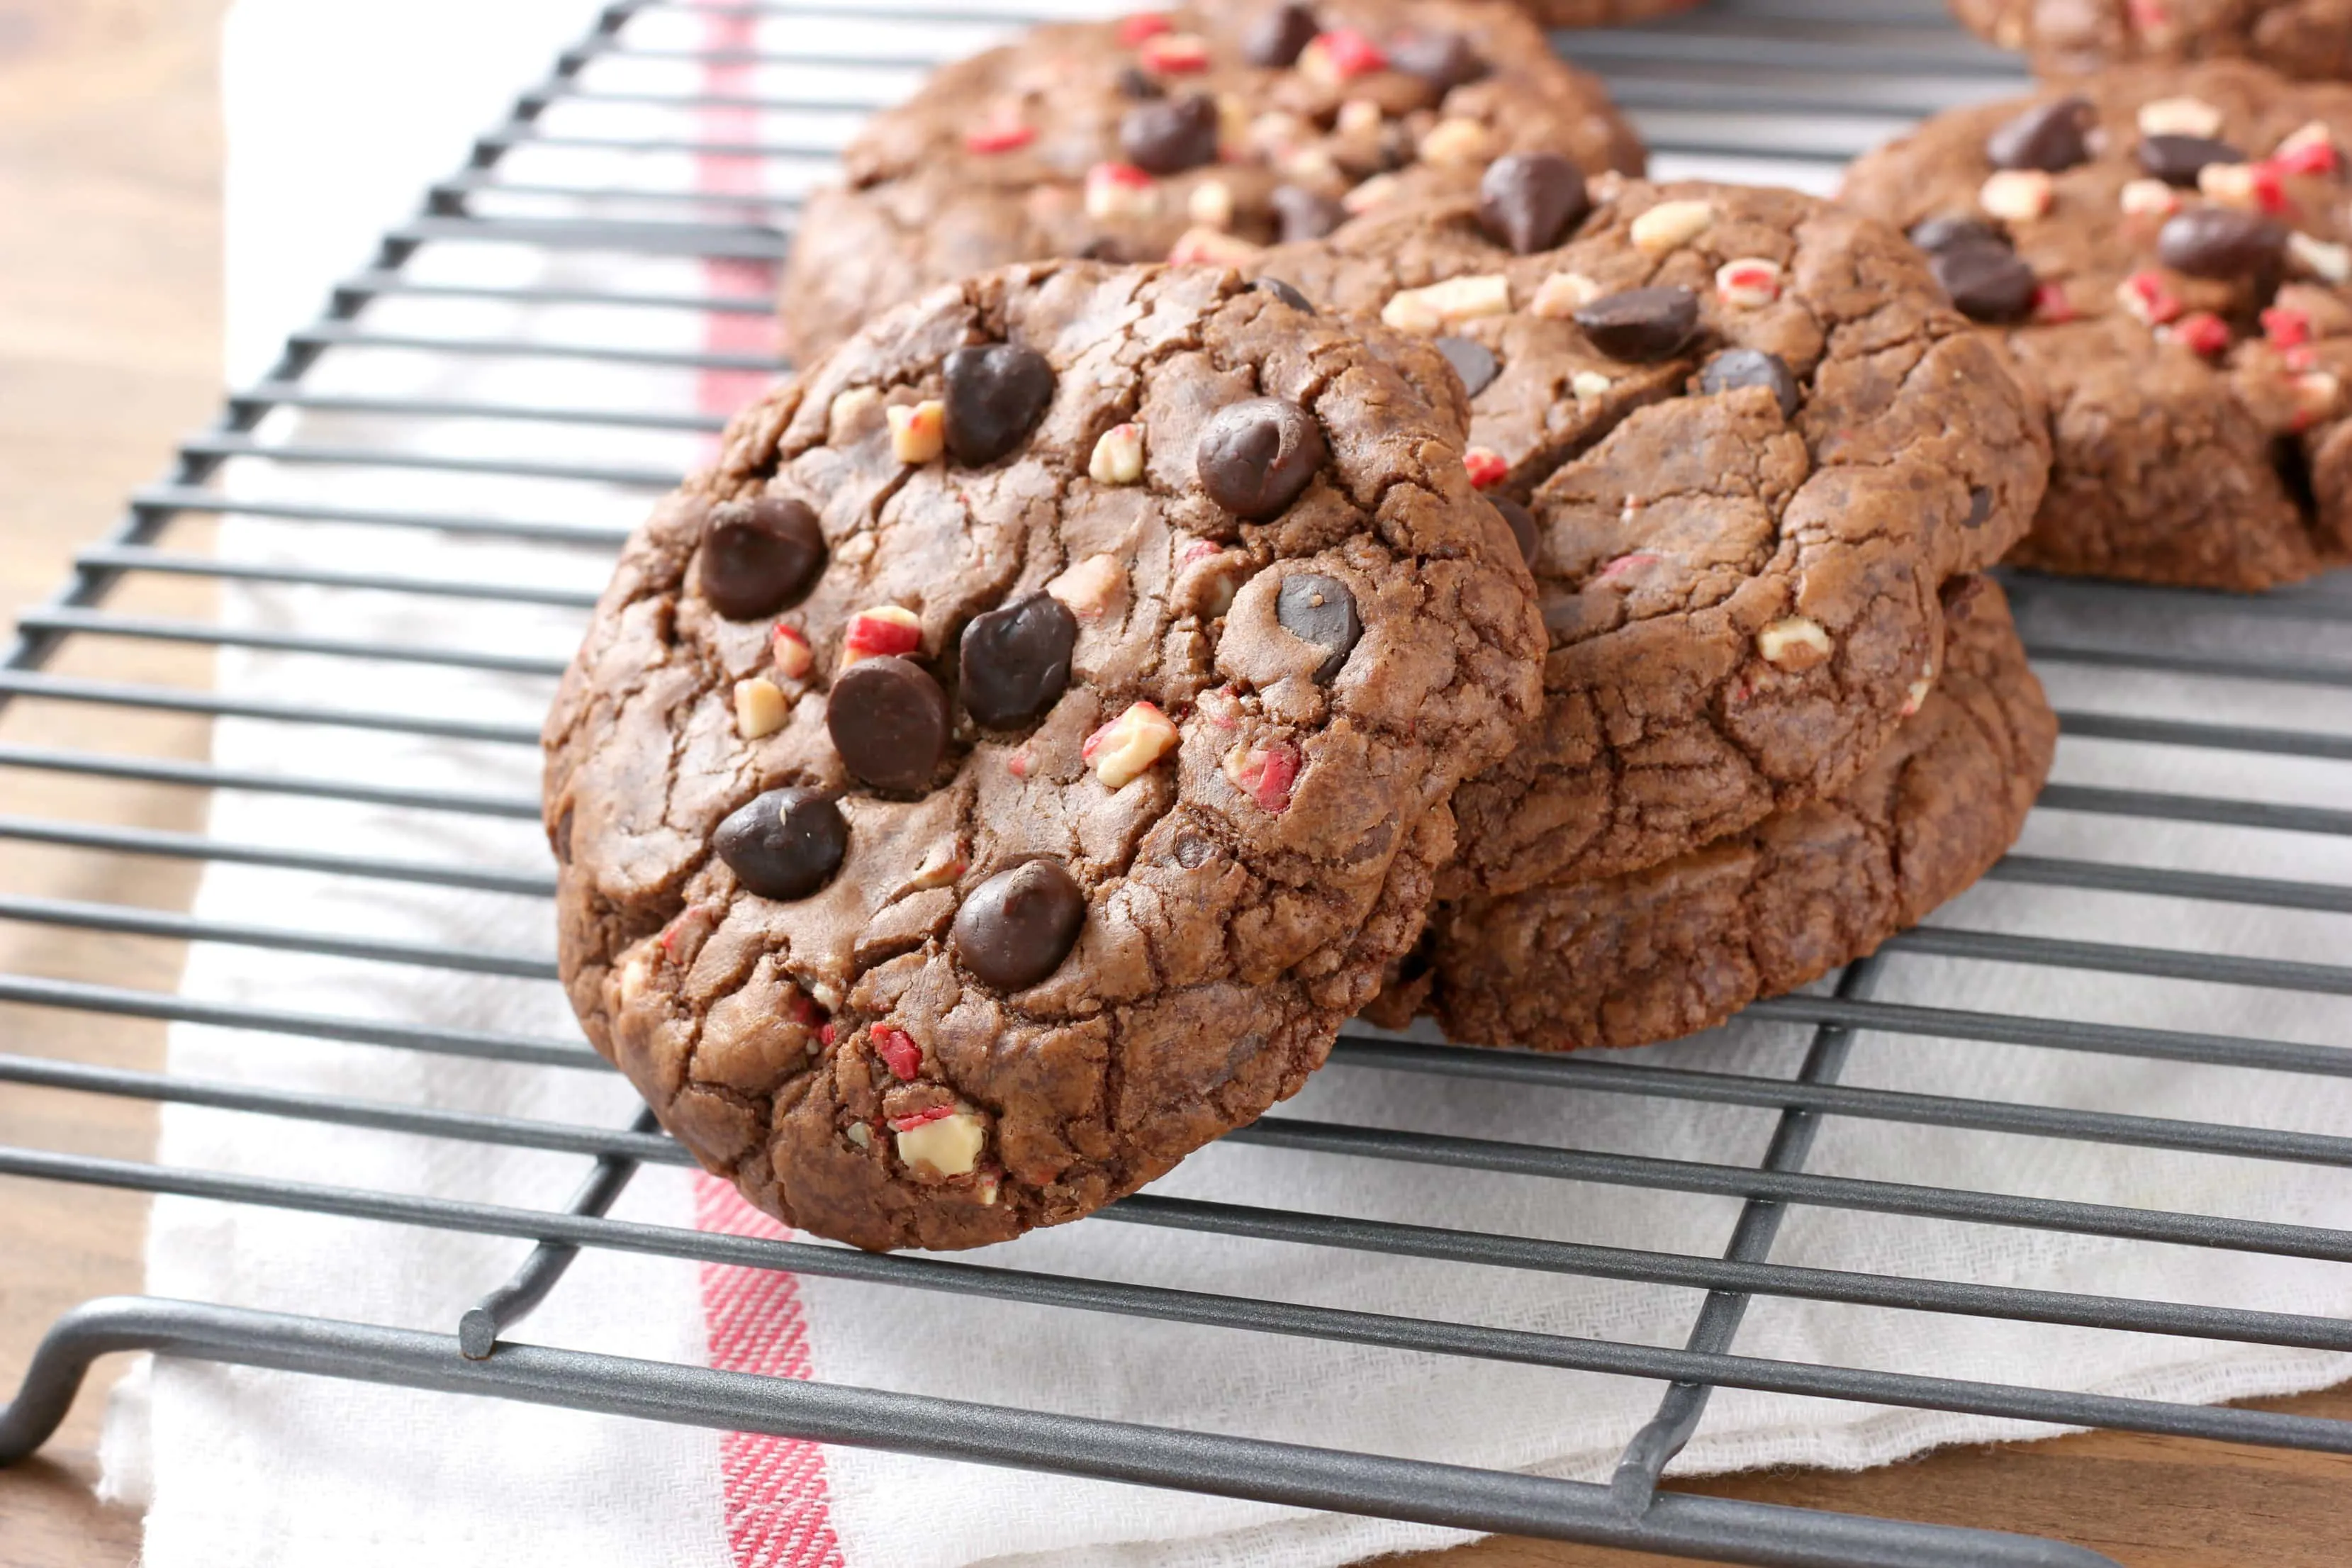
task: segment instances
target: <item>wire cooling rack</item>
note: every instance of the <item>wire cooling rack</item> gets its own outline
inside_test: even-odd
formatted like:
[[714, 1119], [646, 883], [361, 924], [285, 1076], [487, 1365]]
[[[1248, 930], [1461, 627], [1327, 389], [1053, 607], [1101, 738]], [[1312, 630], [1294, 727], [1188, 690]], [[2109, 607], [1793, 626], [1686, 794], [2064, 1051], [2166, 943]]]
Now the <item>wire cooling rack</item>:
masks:
[[[1857, 1033], [2343, 1079], [2352, 1055], [2332, 1046], [1873, 1000], [1884, 979], [1919, 956], [1979, 962], [1990, 975], [2050, 967], [2273, 994], [2352, 995], [2352, 967], [1934, 926], [1902, 937], [1817, 994], [1760, 1003], [1751, 1013], [1814, 1031], [1799, 1071], [1787, 1079], [1602, 1058], [1538, 1058], [1351, 1037], [1334, 1062], [1600, 1094], [1752, 1108], [1779, 1120], [1756, 1166], [1444, 1137], [1271, 1116], [1234, 1137], [1318, 1158], [1363, 1158], [1736, 1199], [1745, 1205], [1721, 1257], [1579, 1245], [1142, 1196], [1118, 1216], [1177, 1229], [1685, 1287], [1706, 1293], [1680, 1348], [1511, 1331], [648, 1226], [604, 1217], [640, 1165], [686, 1163], [648, 1118], [618, 1131], [215, 1084], [39, 1056], [39, 1031], [17, 1030], [0, 1082], [586, 1156], [591, 1169], [567, 1209], [549, 1212], [5, 1147], [0, 1173], [533, 1241], [528, 1263], [441, 1335], [143, 1298], [91, 1301], [57, 1323], [0, 1422], [0, 1462], [28, 1455], [51, 1433], [96, 1356], [137, 1350], [1418, 1521], [1738, 1562], [1815, 1564], [2087, 1564], [2106, 1560], [2053, 1542], [1677, 1494], [1657, 1484], [1722, 1387], [2347, 1453], [2352, 1426], [2313, 1418], [1740, 1355], [1736, 1342], [1753, 1297], [2307, 1349], [2352, 1352], [2352, 1325], [2334, 1318], [1790, 1266], [1770, 1257], [1790, 1205], [2352, 1264], [2352, 1233], [2305, 1226], [1807, 1172], [1817, 1130], [1833, 1117], [2112, 1145], [2116, 1162], [2191, 1155], [2352, 1167], [2352, 1137], [1842, 1084]], [[677, 472], [504, 452], [494, 433], [531, 424], [709, 437], [720, 413], [338, 393], [320, 374], [339, 355], [387, 349], [454, 363], [561, 355], [594, 373], [763, 377], [766, 295], [797, 204], [860, 114], [906, 91], [923, 67], [1026, 15], [908, 0], [790, 5], [626, 0], [610, 6], [305, 330], [150, 489], [52, 601], [24, 615], [0, 669], [0, 700], [241, 718], [301, 736], [373, 729], [499, 749], [531, 745], [528, 726], [254, 699], [55, 672], [68, 644], [142, 639], [307, 652], [348, 661], [366, 678], [441, 664], [552, 679], [545, 661], [157, 618], [107, 607], [149, 574], [585, 610], [593, 595], [535, 582], [457, 583], [220, 559], [174, 547], [174, 531], [226, 512], [609, 552], [620, 528], [312, 499], [228, 495], [232, 466], [297, 478], [325, 468], [583, 481], [647, 500]], [[506, 1340], [587, 1248], [806, 1272], [1087, 1312], [1202, 1324], [1654, 1380], [1665, 1393], [1602, 1486], [574, 1352]], [[1828, 185], [1842, 162], [1933, 110], [2014, 89], [2015, 65], [1951, 31], [1936, 0], [1735, 0], [1660, 26], [1560, 36], [1641, 120], [1662, 168]], [[2021, 603], [2081, 612], [2032, 641], [2042, 668], [2213, 681], [2215, 694], [2352, 689], [2352, 667], [2310, 660], [2291, 636], [2352, 623], [2352, 590], [2337, 580], [2251, 601], [2023, 580]], [[589, 1064], [578, 1042], [298, 1013], [16, 973], [0, 977], [0, 1004], [197, 1023], [572, 1071]], [[0, 841], [546, 898], [549, 873], [379, 860], [59, 818], [5, 817]], [[531, 800], [13, 743], [0, 765], [56, 774], [532, 819]], [[2210, 906], [2352, 913], [2347, 887], [2089, 858], [2017, 854], [1994, 880]], [[481, 955], [382, 938], [257, 928], [155, 910], [0, 895], [0, 920], [461, 969]], [[699, 352], [407, 331], [383, 323], [392, 306], [468, 300], [664, 312], [698, 321]], [[2069, 745], [2158, 746], [2288, 763], [2352, 762], [2352, 736], [2142, 716], [2076, 703], [2063, 715]], [[2336, 837], [2352, 834], [2352, 810], [2059, 783], [2042, 812]], [[616, 284], [448, 282], [434, 257], [471, 247], [604, 258]], [[675, 24], [795, 17], [857, 24], [851, 51], [823, 28], [732, 44]], [[282, 410], [352, 416], [345, 446], [269, 434]], [[2179, 634], [2151, 643], [2100, 620], [2112, 605], [2161, 613]], [[679, 174], [714, 160], [740, 173], [715, 184]], [[677, 286], [678, 261], [699, 264], [705, 288]]]

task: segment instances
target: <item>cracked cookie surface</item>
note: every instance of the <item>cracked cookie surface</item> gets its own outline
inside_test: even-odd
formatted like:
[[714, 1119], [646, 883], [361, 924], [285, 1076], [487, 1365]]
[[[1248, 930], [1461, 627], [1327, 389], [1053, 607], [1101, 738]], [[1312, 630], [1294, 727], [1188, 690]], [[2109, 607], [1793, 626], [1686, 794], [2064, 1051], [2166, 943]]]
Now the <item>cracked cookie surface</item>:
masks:
[[1952, 0], [1952, 10], [1969, 29], [2002, 47], [2027, 53], [2040, 75], [2090, 72], [2105, 64], [2240, 58], [2252, 59], [2292, 76], [2336, 80], [2352, 74], [2352, 0]]
[[802, 359], [833, 345], [873, 313], [973, 270], [1053, 257], [1234, 263], [1257, 245], [1318, 235], [1373, 205], [1475, 185], [1491, 160], [1508, 152], [1556, 152], [1591, 170], [1640, 171], [1643, 147], [1595, 79], [1559, 61], [1526, 16], [1497, 0], [1206, 0], [1106, 22], [1051, 25], [937, 73], [909, 102], [875, 118], [845, 150], [845, 184], [810, 198], [780, 287], [784, 342]]
[[2294, 83], [2246, 62], [2119, 69], [2021, 99], [1948, 113], [1854, 164], [1844, 199], [1914, 233], [1959, 301], [2048, 390], [2055, 460], [2047, 500], [2014, 562], [2048, 570], [2201, 587], [2255, 590], [2306, 577], [2352, 557], [2352, 425], [2344, 391], [2352, 369], [2352, 228], [2343, 163], [2352, 130], [2352, 87]]
[[665, 502], [628, 545], [547, 725], [546, 820], [559, 859], [562, 970], [583, 1025], [697, 1157], [786, 1224], [866, 1247], [964, 1247], [1081, 1215], [1132, 1190], [1297, 1088], [1417, 932], [1454, 835], [1446, 802], [1461, 774], [1499, 757], [1538, 708], [1542, 632], [1513, 539], [1466, 482], [1457, 410], [1433, 408], [1359, 331], [1220, 270], [1050, 263], [967, 279], [891, 313], [736, 418], [717, 465]]
[[1986, 578], [1966, 578], [1956, 592], [1946, 671], [1866, 770], [1838, 792], [1667, 863], [1625, 876], [1440, 907], [1406, 973], [1370, 1012], [1376, 1021], [1400, 1027], [1416, 1009], [1434, 1015], [1454, 1040], [1547, 1050], [1632, 1047], [1680, 1037], [1719, 1024], [1759, 997], [1787, 994], [1865, 954], [1974, 884], [2014, 842], [2053, 762], [2057, 727], [1997, 586]]
[[1616, 875], [1663, 862], [1842, 788], [1888, 744], [1916, 681], [1941, 668], [1945, 584], [1990, 565], [2021, 534], [2041, 499], [2049, 460], [2045, 420], [2031, 392], [2008, 374], [2001, 350], [1949, 307], [1917, 252], [1889, 227], [1795, 193], [1691, 183], [1661, 185], [1601, 178], [1584, 195], [1538, 182], [1492, 182], [1482, 201], [1449, 200], [1356, 221], [1321, 245], [1280, 247], [1254, 265], [1320, 303], [1423, 333], [1467, 369], [1473, 472], [1518, 518], [1547, 621], [1546, 713], [1509, 758], [1467, 783], [1454, 798], [1462, 847], [1440, 885], [1450, 900]]

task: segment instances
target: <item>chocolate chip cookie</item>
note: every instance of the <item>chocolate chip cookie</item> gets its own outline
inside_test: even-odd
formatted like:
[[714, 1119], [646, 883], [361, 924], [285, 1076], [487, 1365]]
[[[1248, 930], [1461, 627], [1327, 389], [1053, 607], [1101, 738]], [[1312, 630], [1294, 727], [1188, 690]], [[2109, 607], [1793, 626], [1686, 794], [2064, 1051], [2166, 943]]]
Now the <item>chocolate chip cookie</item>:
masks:
[[1590, 171], [1641, 169], [1643, 148], [1595, 79], [1559, 61], [1526, 15], [1496, 0], [1200, 0], [1200, 4], [1107, 22], [1049, 26], [940, 72], [906, 105], [876, 118], [845, 152], [846, 184], [809, 201], [781, 288], [786, 345], [804, 359], [838, 342], [870, 314], [971, 270], [1053, 257], [1233, 263], [1265, 243], [1321, 236], [1353, 214], [1418, 194], [1472, 186], [1493, 158], [1516, 150], [1559, 153]]
[[2352, 4], [2345, 0], [1952, 0], [1952, 9], [1966, 26], [1999, 46], [2030, 54], [2038, 71], [2051, 76], [2089, 71], [2109, 63], [2149, 61], [2179, 62], [2223, 58], [2251, 58], [2291, 76], [2334, 80], [2352, 74]]
[[1759, 997], [1785, 994], [1865, 954], [1973, 884], [2013, 843], [2053, 761], [2057, 724], [2030, 668], [1999, 587], [1970, 576], [1953, 584], [1945, 668], [1921, 690], [1889, 745], [1843, 789], [1671, 861], [1624, 876], [1440, 906], [1424, 943], [1370, 1015], [1395, 1026], [1417, 1009], [1434, 1015], [1455, 1040], [1549, 1050], [1644, 1045], [1710, 1028]]
[[2000, 347], [1949, 308], [1919, 254], [1891, 228], [1790, 191], [1581, 179], [1559, 159], [1498, 161], [1479, 195], [1358, 220], [1320, 245], [1277, 247], [1256, 265], [1318, 302], [1424, 335], [1453, 355], [1472, 394], [1472, 474], [1513, 521], [1536, 574], [1549, 632], [1546, 716], [1508, 759], [1466, 784], [1454, 800], [1463, 846], [1443, 885], [1454, 899], [1618, 875], [1670, 859], [1843, 787], [1887, 745], [1916, 683], [1942, 667], [1945, 584], [1990, 565], [2017, 539], [2040, 500], [2049, 456], [2042, 412], [2005, 370]]
[[1542, 631], [1511, 533], [1468, 485], [1455, 416], [1432, 408], [1359, 331], [1224, 270], [1038, 263], [950, 285], [881, 319], [737, 418], [717, 465], [665, 502], [628, 545], [548, 721], [545, 817], [559, 860], [562, 972], [584, 1027], [697, 1157], [785, 1224], [866, 1247], [962, 1247], [1083, 1215], [1296, 1090], [1419, 931], [1454, 833], [1447, 802], [1462, 774], [1496, 760], [1538, 709]]
[[2352, 87], [2294, 84], [2256, 65], [2231, 62], [2118, 70], [2021, 100], [1949, 113], [1854, 165], [1845, 184], [1848, 203], [1910, 229], [1959, 306], [2003, 341], [2049, 394], [2056, 458], [2049, 495], [2016, 561], [2047, 570], [2249, 591], [2306, 577], [2352, 554], [2352, 454], [2344, 378], [2352, 375], [2352, 237], [2342, 152], [2352, 133]]

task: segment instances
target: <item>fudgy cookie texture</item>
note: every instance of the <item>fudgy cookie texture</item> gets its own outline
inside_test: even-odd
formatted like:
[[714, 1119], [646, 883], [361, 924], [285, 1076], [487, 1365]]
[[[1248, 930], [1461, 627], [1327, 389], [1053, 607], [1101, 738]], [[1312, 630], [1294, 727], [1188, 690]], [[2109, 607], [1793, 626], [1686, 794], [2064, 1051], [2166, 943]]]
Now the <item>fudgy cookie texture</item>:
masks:
[[559, 861], [562, 972], [584, 1027], [697, 1157], [786, 1224], [869, 1247], [972, 1246], [1089, 1213], [1296, 1089], [1419, 931], [1454, 833], [1446, 802], [1461, 776], [1496, 759], [1538, 710], [1542, 630], [1511, 534], [1468, 485], [1454, 414], [1434, 409], [1357, 331], [1226, 271], [1054, 262], [952, 284], [885, 317], [736, 419], [717, 465], [665, 502], [628, 545], [548, 721], [545, 816]]
[[2232, 58], [2252, 59], [2294, 77], [2330, 80], [2352, 75], [2352, 0], [1951, 0], [1954, 12], [1972, 31], [2001, 47], [2029, 54], [2038, 72], [2048, 75], [2089, 72], [2112, 63], [2179, 62]]
[[2049, 395], [2056, 456], [2048, 498], [2016, 562], [2044, 569], [2184, 585], [2254, 590], [2305, 577], [2352, 554], [2352, 451], [2343, 381], [2352, 371], [2352, 219], [2341, 152], [2352, 132], [2352, 87], [2292, 83], [2258, 66], [2233, 61], [2115, 71], [2021, 100], [1951, 112], [1853, 167], [1844, 190], [1849, 204], [1910, 229], [1960, 307], [2000, 338]]
[[1634, 21], [1691, 8], [1699, 0], [1518, 0], [1544, 26], [1562, 27], [1587, 27]]
[[1055, 257], [1235, 263], [1262, 243], [1321, 236], [1356, 212], [1417, 195], [1473, 186], [1495, 156], [1517, 150], [1560, 153], [1588, 170], [1641, 170], [1643, 147], [1594, 79], [1559, 61], [1526, 15], [1497, 0], [1202, 0], [1199, 4], [1106, 22], [1053, 25], [940, 71], [907, 104], [875, 118], [845, 152], [845, 184], [810, 199], [780, 287], [786, 346], [804, 359], [838, 342], [869, 315], [934, 286], [986, 268]]
[[1416, 1009], [1433, 1015], [1454, 1040], [1548, 1050], [1640, 1046], [1711, 1028], [1759, 997], [1786, 994], [1868, 953], [1976, 882], [2013, 843], [2053, 762], [2057, 727], [1996, 585], [1972, 576], [1954, 584], [1945, 670], [1866, 770], [1840, 791], [1669, 862], [1625, 876], [1440, 906], [1423, 944], [1370, 1015], [1397, 1027]]
[[1702, 184], [1580, 183], [1565, 165], [1524, 159], [1496, 164], [1481, 196], [1360, 219], [1320, 245], [1277, 247], [1255, 265], [1318, 302], [1425, 335], [1456, 362], [1472, 394], [1472, 474], [1514, 521], [1536, 575], [1547, 626], [1546, 714], [1511, 755], [1455, 795], [1462, 847], [1441, 885], [1454, 900], [1615, 875], [1663, 862], [1843, 788], [1887, 745], [1916, 683], [1942, 668], [1945, 584], [1991, 564], [2021, 534], [2041, 499], [2049, 457], [2043, 412], [2006, 370], [2000, 348], [1950, 309], [1918, 253], [1894, 229], [1796, 193]]

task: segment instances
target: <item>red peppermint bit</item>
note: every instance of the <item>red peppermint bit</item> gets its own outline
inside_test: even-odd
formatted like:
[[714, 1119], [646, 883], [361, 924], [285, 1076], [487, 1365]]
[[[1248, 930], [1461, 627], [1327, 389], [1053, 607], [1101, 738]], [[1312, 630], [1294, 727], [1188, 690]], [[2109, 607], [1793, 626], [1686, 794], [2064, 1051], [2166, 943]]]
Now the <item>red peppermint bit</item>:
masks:
[[2331, 142], [2315, 139], [2301, 145], [2281, 148], [2267, 163], [2283, 174], [2294, 175], [2333, 175], [2339, 170], [2340, 159], [2336, 149]]
[[1121, 46], [1131, 48], [1138, 47], [1150, 38], [1173, 31], [1174, 24], [1166, 15], [1158, 13], [1139, 13], [1122, 17], [1118, 26], [1118, 37]]
[[1465, 453], [1465, 468], [1475, 489], [1485, 490], [1501, 483], [1507, 476], [1509, 465], [1500, 455], [1487, 448], [1473, 447]]
[[2318, 362], [2315, 347], [2308, 345], [2299, 345], [2283, 351], [2282, 360], [2288, 369], [2299, 373], [2308, 372], [2315, 368]]
[[1144, 68], [1156, 74], [1167, 75], [1193, 73], [1207, 70], [1211, 62], [1205, 42], [1194, 35], [1169, 33], [1147, 38], [1139, 47], [1139, 58]]
[[2259, 208], [2266, 214], [2276, 216], [2292, 211], [2294, 205], [2284, 185], [2284, 170], [2274, 162], [2267, 161], [2250, 165], [2249, 188]]
[[2231, 334], [2226, 322], [2211, 312], [2199, 311], [2183, 317], [2171, 328], [2174, 338], [2199, 354], [2208, 357], [2217, 357], [2227, 353], [2231, 345]]
[[2065, 289], [2062, 285], [2053, 282], [2044, 282], [2037, 287], [2032, 307], [2032, 316], [2035, 321], [2047, 324], [2057, 324], [2075, 320], [2078, 315]]
[[954, 1114], [954, 1107], [950, 1105], [940, 1105], [890, 1119], [887, 1124], [895, 1132], [904, 1132], [943, 1119]]
[[920, 627], [881, 616], [861, 614], [853, 616], [845, 637], [845, 647], [855, 658], [901, 656], [914, 651], [920, 643]]
[[2179, 318], [2184, 308], [2180, 300], [2172, 293], [2161, 274], [2152, 270], [2144, 270], [2129, 276], [2121, 286], [2135, 303], [2135, 313], [2150, 325], [2166, 324]]
[[2273, 343], [2282, 349], [2290, 349], [2307, 343], [2312, 336], [2310, 317], [2305, 311], [2284, 306], [2273, 306], [2262, 311], [2260, 318], [2265, 336]]
[[900, 1029], [878, 1025], [872, 1030], [870, 1037], [875, 1050], [894, 1076], [903, 1081], [916, 1079], [920, 1067], [921, 1052], [911, 1036]]
[[1607, 563], [1596, 576], [1595, 582], [1606, 582], [1659, 563], [1664, 558], [1658, 553], [1647, 552], [1636, 552], [1615, 559]]
[[2128, 0], [2126, 10], [2131, 24], [2137, 30], [2146, 31], [2161, 29], [2168, 26], [2170, 18], [2168, 11], [2161, 0]]
[[1189, 567], [1203, 560], [1213, 557], [1223, 552], [1223, 547], [1213, 542], [1206, 540], [1196, 540], [1186, 546], [1180, 559], [1180, 567]]
[[1155, 183], [1152, 175], [1141, 168], [1130, 163], [1114, 161], [1103, 161], [1090, 166], [1086, 178], [1088, 184], [1136, 190], [1150, 188]]
[[1209, 723], [1221, 730], [1232, 730], [1237, 727], [1240, 698], [1234, 687], [1229, 686], [1203, 694], [1199, 702], [1198, 710]]
[[1025, 751], [1016, 751], [1008, 757], [1006, 764], [1008, 772], [1017, 779], [1025, 779], [1028, 775], [1030, 761]]
[[1003, 112], [967, 132], [965, 142], [968, 151], [977, 154], [994, 154], [1016, 150], [1034, 142], [1037, 133], [1034, 128], [1010, 112]]
[[788, 1005], [790, 1013], [795, 1021], [805, 1026], [814, 1028], [820, 1026], [823, 1016], [811, 998], [796, 992]]
[[835, 1024], [829, 1021], [819, 1026], [817, 1033], [821, 1045], [829, 1047], [834, 1045], [837, 1031]]
[[1335, 76], [1342, 80], [1387, 68], [1386, 55], [1373, 40], [1362, 32], [1349, 28], [1338, 28], [1322, 33], [1314, 41], [1314, 47], [1320, 50]]
[[717, 922], [717, 910], [709, 905], [698, 904], [689, 907], [674, 919], [663, 931], [658, 940], [666, 955], [675, 962], [679, 959], [679, 948], [690, 936], [706, 936]]
[[1278, 742], [1273, 745], [1252, 747], [1241, 767], [1238, 783], [1260, 809], [1270, 814], [1280, 814], [1289, 807], [1293, 788], [1301, 768], [1301, 755], [1295, 747]]

